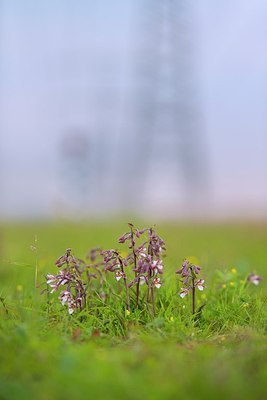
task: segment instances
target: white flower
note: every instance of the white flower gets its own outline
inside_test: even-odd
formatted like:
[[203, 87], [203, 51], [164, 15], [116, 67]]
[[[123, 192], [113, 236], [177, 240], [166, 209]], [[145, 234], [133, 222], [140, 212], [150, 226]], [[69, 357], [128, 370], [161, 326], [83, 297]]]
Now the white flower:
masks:
[[115, 275], [115, 279], [118, 281], [123, 277], [125, 276], [123, 272], [121, 271], [116, 271]]
[[62, 292], [60, 297], [59, 298], [61, 302], [62, 305], [66, 305], [65, 304], [71, 301], [71, 293], [69, 291], [65, 291], [63, 292]]
[[160, 288], [162, 284], [160, 278], [155, 278], [153, 281], [155, 287], [159, 289]]
[[163, 269], [163, 267], [162, 260], [154, 260], [152, 263], [152, 267], [154, 275], [158, 274], [159, 272], [161, 273]]
[[146, 252], [146, 248], [145, 247], [142, 249], [143, 250], [139, 252], [139, 256], [145, 258], [147, 257], [145, 256], [147, 256], [145, 252]]
[[257, 286], [258, 286], [260, 282], [263, 279], [260, 276], [255, 274], [256, 273], [252, 273], [248, 276], [247, 280]]
[[189, 290], [186, 288], [181, 288], [181, 290], [180, 294], [179, 294], [181, 298], [183, 298], [188, 294]]
[[199, 279], [195, 284], [195, 285], [200, 291], [204, 291], [202, 290], [206, 287], [202, 284], [204, 284], [204, 280], [203, 279]]
[[57, 279], [54, 275], [50, 274], [49, 274], [46, 276], [47, 280], [47, 284], [51, 286], [50, 284], [55, 282]]

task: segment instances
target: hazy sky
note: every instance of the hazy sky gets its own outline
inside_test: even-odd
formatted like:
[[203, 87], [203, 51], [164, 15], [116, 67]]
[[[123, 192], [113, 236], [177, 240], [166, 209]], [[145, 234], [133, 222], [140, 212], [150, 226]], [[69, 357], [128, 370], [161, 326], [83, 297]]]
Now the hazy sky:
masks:
[[[3, 191], [0, 203], [3, 214], [13, 215], [30, 211], [36, 214], [49, 212], [57, 196], [58, 142], [63, 130], [72, 124], [94, 127], [103, 120], [103, 130], [112, 122], [114, 127], [109, 132], [119, 138], [119, 127], [123, 126], [122, 110], [131, 82], [130, 72], [132, 67], [137, 21], [142, 7], [153, 7], [153, 0], [100, 0], [96, 1], [75, 0], [1, 0], [0, 20], [0, 99], [1, 127], [0, 140], [1, 148], [0, 175]], [[267, 2], [263, 0], [225, 0], [220, 2], [211, 0], [197, 0], [191, 2], [195, 14], [192, 25], [197, 55], [197, 71], [205, 131], [205, 136], [213, 195], [214, 209], [226, 214], [249, 210], [267, 215], [267, 159], [266, 155], [267, 135], [266, 131], [267, 121], [266, 111], [267, 99], [267, 54], [266, 50], [267, 28]]]

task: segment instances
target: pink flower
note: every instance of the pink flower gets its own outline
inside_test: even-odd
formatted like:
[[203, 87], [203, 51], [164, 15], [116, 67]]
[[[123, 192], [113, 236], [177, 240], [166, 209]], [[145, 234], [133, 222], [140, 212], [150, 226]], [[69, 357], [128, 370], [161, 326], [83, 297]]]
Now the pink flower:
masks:
[[202, 284], [204, 284], [204, 280], [202, 279], [198, 279], [195, 283], [195, 287], [197, 287], [200, 291], [204, 291], [202, 290], [206, 287]]
[[183, 298], [189, 293], [189, 289], [187, 288], [181, 288], [181, 290], [180, 294], [179, 294], [181, 298]]
[[121, 278], [125, 278], [125, 274], [121, 271], [116, 271], [115, 276], [115, 278], [118, 282]]
[[254, 284], [254, 285], [258, 286], [260, 282], [263, 279], [260, 276], [255, 274], [256, 273], [252, 273], [248, 276], [247, 281], [248, 281]]
[[151, 267], [152, 267], [153, 274], [155, 275], [159, 273], [162, 273], [163, 271], [163, 265], [162, 260], [159, 259], [157, 260], [152, 261]]
[[161, 287], [162, 283], [160, 279], [161, 278], [154, 278], [153, 283], [155, 287], [159, 289]]

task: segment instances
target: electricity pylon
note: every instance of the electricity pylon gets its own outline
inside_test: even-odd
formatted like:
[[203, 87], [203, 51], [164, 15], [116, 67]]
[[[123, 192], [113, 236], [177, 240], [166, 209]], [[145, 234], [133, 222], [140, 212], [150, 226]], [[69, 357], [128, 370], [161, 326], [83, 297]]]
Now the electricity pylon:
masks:
[[142, 22], [139, 29], [140, 34], [136, 59], [135, 82], [133, 113], [133, 126], [132, 137], [130, 142], [132, 159], [132, 165], [127, 169], [127, 173], [131, 178], [129, 192], [133, 201], [136, 201], [136, 191], [140, 198], [140, 181], [149, 182], [148, 187], [155, 187], [160, 186], [159, 179], [167, 179], [167, 175], [171, 175], [170, 185], [176, 188], [176, 192], [180, 191], [184, 193], [183, 199], [187, 201], [198, 195], [202, 191], [206, 177], [204, 150], [201, 132], [201, 114], [196, 82], [196, 65], [193, 29], [193, 22], [190, 13], [190, 2], [183, 0], [148, 0], [143, 3]]

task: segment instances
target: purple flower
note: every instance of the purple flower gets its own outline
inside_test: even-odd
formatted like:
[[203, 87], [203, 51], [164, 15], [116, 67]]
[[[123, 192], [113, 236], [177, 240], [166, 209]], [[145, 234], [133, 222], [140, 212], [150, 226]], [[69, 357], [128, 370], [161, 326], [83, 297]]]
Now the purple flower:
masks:
[[65, 264], [69, 265], [72, 264], [77, 264], [77, 260], [75, 258], [71, 253], [71, 248], [68, 248], [63, 256], [59, 257], [55, 262], [55, 265], [59, 267], [59, 268]]
[[176, 273], [181, 275], [182, 278], [187, 277], [192, 273], [193, 273], [196, 275], [200, 273], [200, 267], [193, 264], [190, 264], [189, 260], [185, 259], [183, 262], [182, 267], [176, 271]]
[[148, 231], [149, 243], [148, 252], [153, 256], [160, 257], [160, 256], [164, 249], [165, 251], [165, 242], [157, 235], [155, 230], [152, 228], [151, 227]]
[[121, 236], [119, 237], [118, 242], [121, 243], [125, 243], [126, 241], [131, 239], [131, 232], [126, 232], [128, 233], [125, 233]]

